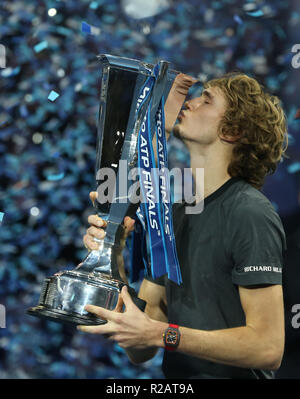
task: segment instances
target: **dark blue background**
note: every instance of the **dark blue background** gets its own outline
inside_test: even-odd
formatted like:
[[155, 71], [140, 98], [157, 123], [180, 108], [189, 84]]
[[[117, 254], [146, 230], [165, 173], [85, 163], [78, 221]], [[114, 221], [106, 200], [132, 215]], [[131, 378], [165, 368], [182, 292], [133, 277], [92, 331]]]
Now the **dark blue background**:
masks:
[[[288, 119], [290, 144], [287, 155], [274, 175], [267, 178], [264, 191], [282, 217], [288, 240], [284, 279], [287, 341], [285, 356], [278, 377], [299, 377], [299, 330], [291, 327], [291, 306], [299, 302], [299, 279], [300, 232], [299, 225], [299, 165], [300, 159], [299, 120], [293, 119], [300, 106], [299, 88], [300, 70], [292, 67], [292, 45], [299, 43], [300, 11], [298, 1], [240, 1], [228, 0], [152, 1], [152, 15], [144, 18], [148, 2], [137, 0], [118, 1], [114, 0], [22, 1], [1, 1], [0, 8], [0, 43], [6, 47], [6, 68], [0, 70], [0, 212], [4, 213], [0, 229], [1, 250], [0, 267], [0, 303], [6, 307], [6, 328], [0, 330], [0, 378], [157, 378], [162, 376], [160, 369], [161, 353], [153, 360], [140, 366], [133, 366], [119, 347], [96, 336], [80, 333], [71, 328], [27, 316], [24, 310], [37, 303], [43, 279], [59, 270], [75, 267], [87, 253], [83, 245], [82, 238], [88, 225], [86, 217], [93, 212], [88, 195], [95, 187], [94, 171], [100, 72], [95, 65], [96, 54], [105, 53], [134, 58], [154, 63], [161, 59], [170, 60], [172, 68], [191, 74], [203, 81], [233, 70], [239, 70], [257, 78], [270, 91], [280, 97]], [[188, 157], [181, 143], [171, 138], [169, 159], [171, 167], [188, 165]], [[82, 31], [82, 21], [92, 26], [92, 35]], [[47, 99], [52, 89], [60, 95], [54, 102]], [[52, 18], [47, 12], [54, 7], [58, 12]], [[45, 48], [39, 52], [38, 43], [44, 44]]]

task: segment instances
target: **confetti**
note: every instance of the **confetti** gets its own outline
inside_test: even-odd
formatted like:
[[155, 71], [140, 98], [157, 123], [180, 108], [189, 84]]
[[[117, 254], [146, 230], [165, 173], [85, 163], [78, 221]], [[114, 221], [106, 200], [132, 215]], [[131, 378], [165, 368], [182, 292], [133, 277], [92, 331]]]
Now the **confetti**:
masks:
[[100, 29], [94, 26], [90, 25], [85, 22], [82, 22], [81, 30], [84, 34], [85, 33], [92, 35], [99, 35], [101, 31]]
[[92, 1], [89, 6], [89, 8], [93, 9], [93, 10], [97, 9], [99, 5], [97, 1]]
[[48, 175], [47, 178], [48, 181], [56, 181], [60, 180], [64, 178], [64, 173], [59, 173], [61, 174], [52, 175]]
[[[15, 0], [0, 8], [0, 43], [5, 43], [6, 59], [5, 68], [0, 68], [0, 135], [1, 181], [0, 196], [3, 222], [0, 227], [1, 256], [0, 263], [0, 302], [7, 306], [7, 329], [1, 329], [0, 346], [0, 378], [81, 378], [85, 379], [128, 378], [162, 378], [161, 364], [163, 351], [139, 368], [131, 364], [122, 349], [113, 343], [90, 334], [78, 334], [68, 327], [28, 317], [24, 314], [27, 308], [37, 303], [43, 278], [63, 270], [74, 268], [86, 254], [82, 239], [87, 227], [87, 218], [94, 211], [88, 193], [96, 187], [94, 174], [100, 68], [95, 54], [104, 53], [139, 59], [154, 64], [160, 59], [168, 59], [171, 68], [196, 76], [204, 82], [231, 70], [239, 70], [251, 75], [257, 75], [266, 88], [282, 98], [289, 125], [290, 151], [273, 176], [269, 176], [265, 192], [280, 215], [293, 217], [300, 208], [298, 179], [300, 158], [299, 129], [299, 75], [297, 70], [292, 68], [292, 47], [298, 40], [300, 17], [296, 2], [276, 0], [238, 2], [233, 0], [191, 1], [169, 0], [95, 0], [45, 1], [39, 8], [34, 0]], [[170, 169], [189, 167], [189, 155], [184, 145], [172, 136], [168, 143]], [[128, 250], [124, 252], [126, 265], [130, 257]], [[52, 90], [54, 99], [44, 99]], [[197, 87], [191, 94], [198, 96]]]
[[238, 23], [239, 24], [243, 24], [243, 22], [241, 18], [237, 15], [234, 15], [234, 21]]
[[47, 41], [43, 41], [39, 43], [34, 46], [34, 50], [36, 53], [40, 53], [40, 52], [48, 47], [48, 43]]
[[12, 77], [18, 75], [20, 71], [20, 66], [18, 66], [14, 68], [8, 67], [10, 68], [6, 68], [2, 70], [1, 75], [3, 77]]
[[59, 94], [53, 90], [52, 90], [48, 96], [48, 99], [51, 101], [55, 101], [59, 96]]
[[288, 172], [292, 174], [297, 172], [300, 171], [300, 162], [296, 162], [288, 166], [287, 171], [288, 169]]
[[264, 15], [264, 12], [261, 10], [256, 10], [258, 11], [253, 11], [247, 12], [247, 14], [253, 17], [259, 17]]

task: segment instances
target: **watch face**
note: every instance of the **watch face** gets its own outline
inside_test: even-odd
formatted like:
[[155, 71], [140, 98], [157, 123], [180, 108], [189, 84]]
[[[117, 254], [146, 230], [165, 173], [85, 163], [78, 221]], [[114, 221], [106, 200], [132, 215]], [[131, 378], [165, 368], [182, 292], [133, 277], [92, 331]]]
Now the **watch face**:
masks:
[[168, 329], [166, 333], [166, 344], [172, 345], [176, 344], [176, 343], [178, 339], [178, 334], [177, 330], [173, 329]]

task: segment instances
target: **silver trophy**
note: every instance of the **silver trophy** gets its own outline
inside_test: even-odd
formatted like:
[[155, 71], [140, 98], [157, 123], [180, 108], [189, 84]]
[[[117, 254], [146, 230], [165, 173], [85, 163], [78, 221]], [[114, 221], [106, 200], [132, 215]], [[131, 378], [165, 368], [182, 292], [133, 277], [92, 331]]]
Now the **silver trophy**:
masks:
[[[101, 240], [99, 250], [91, 250], [84, 260], [73, 270], [60, 272], [44, 280], [38, 305], [27, 310], [27, 314], [59, 322], [70, 323], [74, 325], [93, 325], [106, 323], [106, 321], [89, 313], [84, 309], [85, 305], [90, 304], [113, 310], [118, 302], [118, 297], [123, 286], [127, 286], [134, 302], [143, 311], [146, 303], [137, 297], [136, 293], [128, 284], [124, 275], [124, 271], [119, 270], [117, 262], [118, 251], [123, 230], [122, 222], [125, 216], [134, 216], [139, 205], [131, 202], [129, 197], [118, 202], [119, 195], [118, 191], [120, 175], [119, 164], [120, 159], [127, 162], [128, 171], [137, 166], [137, 147], [138, 133], [150, 102], [145, 103], [138, 117], [136, 116], [137, 102], [139, 98], [140, 92], [148, 77], [152, 76], [154, 66], [137, 60], [106, 55], [99, 55], [97, 63], [102, 71], [96, 157], [96, 177], [97, 187], [102, 183], [98, 179], [98, 172], [103, 168], [113, 168], [116, 174], [116, 184], [112, 201], [104, 203], [96, 201], [94, 205], [97, 209], [97, 215], [107, 221], [106, 234], [105, 238]], [[152, 91], [151, 97], [152, 101], [151, 113], [154, 117], [162, 95], [166, 99], [177, 73], [169, 70], [167, 62], [160, 61], [160, 72]], [[128, 189], [133, 183], [129, 178], [127, 184]]]

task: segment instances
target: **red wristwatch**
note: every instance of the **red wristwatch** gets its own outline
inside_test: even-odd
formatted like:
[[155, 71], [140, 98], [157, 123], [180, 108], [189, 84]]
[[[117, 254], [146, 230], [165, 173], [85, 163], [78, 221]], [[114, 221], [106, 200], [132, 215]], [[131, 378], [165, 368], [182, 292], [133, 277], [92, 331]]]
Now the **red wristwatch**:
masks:
[[171, 351], [175, 350], [178, 346], [180, 341], [180, 337], [181, 335], [178, 328], [179, 328], [179, 326], [174, 324], [169, 324], [169, 326], [165, 331], [163, 334], [163, 340], [165, 347], [165, 349]]

